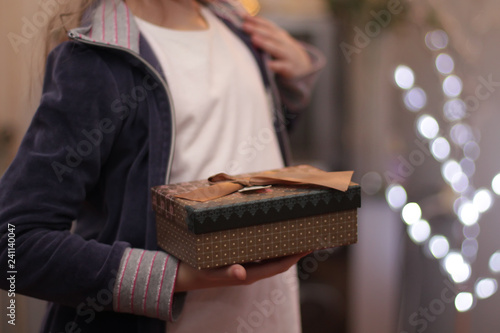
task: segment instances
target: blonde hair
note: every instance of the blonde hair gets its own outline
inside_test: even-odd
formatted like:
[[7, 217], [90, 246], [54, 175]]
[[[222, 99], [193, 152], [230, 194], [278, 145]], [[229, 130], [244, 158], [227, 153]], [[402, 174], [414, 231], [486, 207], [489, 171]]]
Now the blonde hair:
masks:
[[[69, 40], [67, 34], [69, 30], [81, 25], [82, 17], [85, 11], [99, 0], [69, 0], [64, 4], [60, 5], [57, 11], [50, 19], [47, 25], [45, 36], [46, 37], [41, 39], [45, 41], [45, 49], [44, 56], [46, 57], [54, 47], [67, 40]], [[48, 2], [52, 0], [44, 0]]]
[[83, 15], [88, 8], [101, 0], [43, 0], [38, 4], [40, 11], [47, 12], [48, 5], [52, 5], [54, 10], [51, 14], [46, 25], [39, 30], [39, 36], [31, 46], [31, 51], [27, 54], [31, 54], [31, 59], [26, 59], [31, 63], [30, 74], [30, 80], [28, 88], [28, 94], [30, 102], [35, 105], [40, 96], [43, 78], [45, 73], [45, 65], [48, 55], [55, 47], [63, 42], [68, 40], [68, 31], [76, 27], [80, 26]]

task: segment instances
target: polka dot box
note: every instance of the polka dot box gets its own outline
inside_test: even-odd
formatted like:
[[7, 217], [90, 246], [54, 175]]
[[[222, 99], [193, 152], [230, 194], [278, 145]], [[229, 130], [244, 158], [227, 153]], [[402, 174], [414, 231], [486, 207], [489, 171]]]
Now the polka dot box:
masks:
[[[361, 207], [360, 186], [353, 183], [346, 192], [312, 186], [290, 186], [274, 185], [269, 189], [245, 193], [236, 192], [227, 196], [206, 202], [196, 202], [173, 197], [177, 194], [185, 193], [197, 188], [210, 185], [207, 180], [160, 186], [152, 189], [153, 207], [156, 213], [158, 245], [167, 252], [199, 269], [218, 267], [235, 263], [243, 263], [279, 257], [304, 252], [352, 244], [357, 242], [357, 208]], [[299, 169], [303, 171], [313, 169], [304, 165], [290, 168]]]

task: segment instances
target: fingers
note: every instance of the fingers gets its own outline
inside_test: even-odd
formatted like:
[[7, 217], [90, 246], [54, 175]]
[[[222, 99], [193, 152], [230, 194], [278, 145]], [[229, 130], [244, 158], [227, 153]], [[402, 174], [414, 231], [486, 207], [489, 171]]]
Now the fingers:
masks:
[[220, 286], [228, 284], [232, 281], [234, 283], [241, 281], [240, 279], [246, 278], [246, 272], [241, 272], [246, 270], [239, 264], [240, 268], [234, 265], [216, 269], [209, 269], [199, 270], [181, 261], [179, 268], [175, 288], [176, 292], [193, 290]]
[[232, 271], [232, 276], [234, 276], [237, 280], [241, 281], [245, 281], [247, 278], [247, 274], [246, 270], [243, 266], [239, 265], [233, 265], [231, 269]]
[[220, 268], [199, 270], [181, 261], [179, 268], [175, 285], [175, 291], [180, 292], [199, 289], [244, 284], [247, 278], [247, 273], [245, 268], [238, 264]]
[[264, 37], [259, 35], [252, 35], [252, 41], [255, 46], [263, 50], [268, 53], [273, 57], [278, 59], [282, 59], [287, 57], [286, 49], [281, 42], [273, 40], [274, 39]]
[[183, 262], [180, 262], [178, 270], [175, 284], [174, 288], [175, 292], [183, 292], [196, 289], [193, 287], [200, 283], [198, 279], [199, 275], [196, 269]]
[[269, 60], [268, 65], [271, 70], [276, 73], [280, 73], [283, 77], [288, 78], [293, 76], [293, 71], [289, 63], [285, 61], [270, 61]]
[[272, 22], [260, 17], [255, 17], [247, 16], [243, 25], [243, 30], [250, 35], [254, 45], [271, 55], [273, 59], [269, 64], [270, 69], [274, 72], [286, 78], [291, 78], [298, 77], [307, 73], [312, 69], [312, 62], [304, 48], [284, 30], [279, 27]]
[[247, 16], [245, 19], [246, 21], [254, 24], [259, 25], [266, 27], [271, 30], [281, 29], [274, 23], [273, 22], [258, 16]]
[[284, 272], [288, 270], [292, 266], [296, 264], [301, 258], [309, 253], [304, 254], [300, 254], [289, 256], [279, 258], [270, 260], [260, 263], [253, 264], [249, 264], [246, 268], [247, 272], [247, 276], [246, 283], [249, 284], [255, 282], [264, 278], [270, 277]]
[[308, 253], [294, 255], [265, 261], [258, 263], [249, 263], [244, 266], [237, 264], [220, 268], [200, 270], [194, 268], [181, 261], [179, 268], [175, 285], [175, 291], [180, 292], [199, 289], [228, 286], [243, 285], [247, 285], [262, 279], [267, 278], [286, 271], [293, 265], [297, 263], [299, 259], [308, 254]]
[[214, 281], [219, 281], [236, 282], [245, 281], [247, 277], [246, 269], [241, 265], [236, 264], [220, 268], [206, 270], [206, 277]]
[[282, 31], [279, 27], [275, 26], [264, 25], [251, 21], [247, 21], [243, 24], [243, 28], [245, 31], [253, 36], [254, 35], [260, 36], [267, 39], [273, 40], [277, 42], [280, 41], [280, 38], [284, 31]]
[[286, 56], [286, 48], [285, 44], [288, 38], [290, 38], [285, 31], [274, 25], [270, 23], [268, 24], [262, 24], [258, 22], [246, 20], [243, 26], [244, 31], [248, 33], [251, 37], [254, 44], [258, 47], [269, 53], [275, 57], [282, 57]]

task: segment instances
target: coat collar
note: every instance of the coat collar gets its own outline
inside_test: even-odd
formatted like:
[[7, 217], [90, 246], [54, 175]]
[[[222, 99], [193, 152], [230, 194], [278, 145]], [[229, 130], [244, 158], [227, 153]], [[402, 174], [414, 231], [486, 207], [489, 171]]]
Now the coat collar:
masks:
[[[76, 37], [80, 39], [95, 43], [128, 49], [139, 54], [140, 36], [140, 32], [133, 15], [123, 0], [101, 0], [88, 10], [83, 17], [81, 27], [73, 29], [69, 32], [70, 37]], [[246, 11], [237, 0], [211, 0], [204, 2], [216, 15], [228, 21], [236, 27], [240, 29]]]

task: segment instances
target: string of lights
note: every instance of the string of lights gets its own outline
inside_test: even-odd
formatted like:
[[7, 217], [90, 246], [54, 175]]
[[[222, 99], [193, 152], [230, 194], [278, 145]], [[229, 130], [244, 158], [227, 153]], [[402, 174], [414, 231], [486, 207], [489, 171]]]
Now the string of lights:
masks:
[[[446, 236], [432, 233], [431, 225], [423, 218], [424, 214], [419, 204], [415, 202], [407, 202], [407, 192], [401, 184], [393, 183], [386, 188], [385, 196], [388, 204], [392, 209], [401, 213], [402, 220], [407, 226], [408, 235], [413, 242], [423, 246], [441, 265], [452, 281], [458, 284], [467, 285], [464, 292], [459, 293], [455, 299], [455, 306], [458, 312], [470, 311], [478, 300], [488, 298], [495, 294], [498, 288], [497, 277], [479, 277], [474, 284], [468, 283], [473, 275], [471, 265], [476, 259], [479, 245], [477, 240], [480, 230], [479, 222], [482, 214], [491, 209], [495, 199], [493, 193], [500, 195], [500, 174], [496, 175], [491, 182], [491, 190], [487, 188], [476, 189], [471, 182], [476, 170], [475, 161], [479, 158], [480, 149], [472, 128], [465, 121], [472, 106], [476, 107], [474, 99], [461, 99], [463, 84], [461, 78], [454, 73], [455, 63], [452, 56], [445, 52], [449, 42], [448, 35], [443, 30], [434, 30], [425, 35], [425, 44], [435, 55], [435, 68], [439, 73], [445, 101], [443, 105], [443, 116], [450, 124], [450, 130], [446, 131], [435, 117], [422, 111], [427, 103], [427, 95], [423, 89], [415, 85], [415, 72], [408, 66], [400, 65], [395, 69], [394, 76], [395, 83], [403, 92], [403, 101], [406, 108], [417, 115], [415, 125], [418, 134], [428, 143], [430, 152], [435, 160], [441, 164], [441, 176], [456, 195], [452, 210], [463, 227], [463, 238], [460, 249], [450, 248], [450, 242]], [[500, 250], [489, 258], [489, 268], [493, 276], [500, 273]]]

